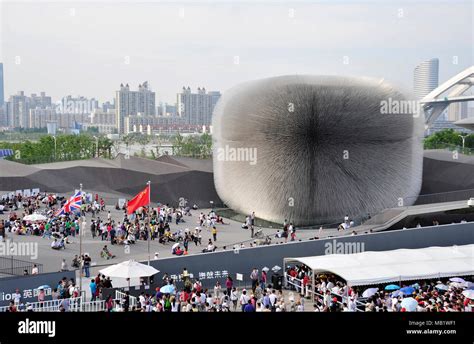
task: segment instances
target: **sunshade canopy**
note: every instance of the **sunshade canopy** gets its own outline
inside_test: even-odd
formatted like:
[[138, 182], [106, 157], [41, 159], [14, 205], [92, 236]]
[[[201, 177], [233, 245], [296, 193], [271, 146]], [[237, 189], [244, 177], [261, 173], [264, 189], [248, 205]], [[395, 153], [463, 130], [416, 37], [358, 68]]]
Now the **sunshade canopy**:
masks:
[[316, 273], [329, 272], [337, 275], [344, 279], [350, 286], [369, 285], [399, 281], [436, 278], [455, 276], [474, 275], [474, 245], [470, 245], [443, 247], [432, 247], [417, 249], [401, 249], [377, 252], [373, 251], [351, 254], [341, 254], [296, 258], [285, 258], [285, 263], [295, 262], [303, 263]]
[[99, 271], [102, 274], [109, 277], [124, 278], [131, 278], [148, 277], [154, 275], [160, 271], [153, 267], [137, 262], [133, 260], [129, 260], [121, 263], [110, 266]]

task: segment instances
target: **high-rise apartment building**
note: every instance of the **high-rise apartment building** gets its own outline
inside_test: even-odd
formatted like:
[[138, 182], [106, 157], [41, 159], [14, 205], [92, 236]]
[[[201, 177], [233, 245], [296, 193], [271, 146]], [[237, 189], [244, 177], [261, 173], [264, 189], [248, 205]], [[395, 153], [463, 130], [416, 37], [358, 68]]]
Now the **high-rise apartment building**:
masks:
[[39, 94], [41, 95], [33, 94], [29, 97], [25, 95], [23, 91], [19, 91], [16, 95], [11, 95], [6, 105], [6, 126], [13, 128], [31, 128], [30, 123], [30, 110], [43, 109], [51, 109], [52, 107], [51, 97], [46, 95], [44, 91]]
[[140, 114], [146, 116], [154, 116], [156, 112], [155, 105], [155, 93], [150, 90], [148, 82], [145, 82], [139, 86], [137, 91], [131, 91], [129, 85], [120, 84], [120, 90], [116, 91], [115, 104], [116, 122], [118, 133], [124, 133], [124, 118], [127, 116], [132, 116]]
[[26, 128], [29, 122], [29, 104], [26, 96], [23, 91], [19, 91], [16, 95], [11, 95], [7, 104], [7, 126], [13, 128], [17, 128], [21, 127]]
[[428, 94], [438, 86], [439, 78], [439, 59], [433, 58], [434, 59], [427, 60], [421, 63], [415, 68], [414, 73], [414, 94], [417, 99], [421, 99]]
[[0, 63], [0, 107], [3, 107], [5, 101], [4, 92], [4, 78], [3, 63]]
[[197, 93], [193, 93], [188, 85], [188, 87], [183, 87], [181, 93], [177, 94], [177, 114], [184, 119], [186, 124], [195, 125], [210, 125], [212, 121], [212, 113], [215, 106], [221, 95], [219, 91], [214, 91], [207, 93], [205, 88], [198, 88]]

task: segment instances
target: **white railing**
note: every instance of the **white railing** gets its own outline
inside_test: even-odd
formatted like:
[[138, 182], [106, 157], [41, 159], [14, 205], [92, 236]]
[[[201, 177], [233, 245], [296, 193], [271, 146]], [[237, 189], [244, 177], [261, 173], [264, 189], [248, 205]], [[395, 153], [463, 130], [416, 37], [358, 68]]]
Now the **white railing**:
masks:
[[[129, 295], [129, 307], [132, 308], [137, 306], [137, 298], [131, 295]], [[122, 300], [126, 295], [126, 293], [116, 290], [115, 299], [118, 300]]]
[[[312, 300], [314, 301], [314, 296], [324, 297], [324, 295], [310, 289], [308, 285], [306, 286], [306, 290], [304, 290], [303, 283], [303, 281], [299, 279], [289, 276], [285, 274], [285, 279], [286, 285], [291, 285], [295, 287], [296, 291], [300, 293], [302, 295], [309, 296], [309, 294], [313, 294]], [[346, 299], [346, 304], [348, 307], [349, 303], [349, 298], [347, 295], [343, 295], [337, 294], [332, 291], [330, 291], [331, 296], [341, 297], [343, 300]], [[356, 307], [355, 310], [357, 312], [364, 312], [357, 307], [359, 306], [365, 306], [364, 304], [357, 300], [355, 300]], [[337, 302], [337, 303], [342, 305], [343, 303], [344, 302], [338, 301]]]
[[[65, 299], [56, 299], [54, 300], [48, 300], [41, 302], [28, 302], [22, 305], [20, 311], [20, 305], [16, 305], [18, 312], [24, 312], [28, 311], [39, 312], [59, 312], [61, 305]], [[80, 306], [81, 302], [81, 297], [75, 298], [69, 298], [69, 311], [79, 311]], [[0, 312], [7, 312], [9, 307], [10, 306], [4, 306], [0, 308]]]
[[286, 280], [286, 285], [290, 284], [291, 285], [295, 288], [298, 293], [302, 295], [305, 295], [303, 283], [303, 281], [294, 277], [289, 276], [285, 274]]
[[82, 302], [81, 305], [81, 312], [102, 312], [106, 310], [105, 300], [96, 300], [98, 301]]
[[[23, 307], [22, 311], [44, 312], [55, 312], [59, 311], [59, 305], [61, 300], [46, 300], [48, 301], [38, 302], [29, 302], [25, 304], [23, 304], [22, 309]], [[4, 312], [8, 311], [9, 306], [2, 306], [4, 307], [0, 307], [0, 312]], [[17, 309], [17, 311], [21, 311], [18, 309], [20, 305], [16, 305]]]
[[76, 298], [71, 298], [69, 302], [69, 311], [72, 312], [80, 312], [81, 310], [81, 305], [83, 301], [84, 297], [85, 296], [81, 296]]
[[[85, 302], [85, 296], [67, 299], [69, 303], [68, 312], [101, 312], [106, 311], [106, 300], [100, 300]], [[28, 311], [39, 312], [59, 312], [60, 307], [65, 299], [59, 299], [55, 300], [49, 300], [41, 302], [29, 302], [23, 305], [21, 310], [19, 309], [19, 305], [17, 305], [17, 312], [24, 312]], [[137, 298], [133, 296], [129, 295], [129, 308], [136, 307], [137, 303]], [[126, 295], [124, 292], [116, 291], [116, 300], [122, 300]], [[8, 312], [9, 306], [0, 306], [0, 312]]]

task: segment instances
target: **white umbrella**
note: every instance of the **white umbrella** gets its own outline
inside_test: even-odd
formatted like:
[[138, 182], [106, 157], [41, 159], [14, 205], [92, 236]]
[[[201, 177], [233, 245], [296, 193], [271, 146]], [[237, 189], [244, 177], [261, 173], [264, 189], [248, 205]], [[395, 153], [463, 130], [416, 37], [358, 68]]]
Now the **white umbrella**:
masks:
[[129, 260], [121, 263], [110, 266], [99, 271], [102, 274], [109, 277], [124, 278], [131, 278], [148, 277], [154, 275], [160, 271], [154, 268], [154, 267], [139, 263], [133, 260]]
[[281, 269], [282, 268], [277, 265], [275, 265], [272, 269], [272, 271], [276, 273], [277, 272], [281, 270]]
[[459, 288], [463, 288], [464, 287], [464, 283], [458, 282], [451, 282], [449, 283], [451, 287]]
[[267, 272], [270, 270], [269, 268], [265, 266], [265, 267], [262, 268], [262, 271]]
[[465, 290], [461, 293], [467, 298], [473, 300], [474, 298], [474, 290], [468, 289], [469, 290]]
[[463, 279], [459, 277], [455, 277], [448, 279], [452, 282], [460, 283], [464, 283], [467, 282]]
[[180, 243], [176, 243], [172, 246], [172, 250], [173, 250], [180, 245]]
[[23, 220], [31, 222], [46, 221], [47, 219], [47, 217], [43, 215], [37, 213], [33, 213], [33, 214], [25, 216], [23, 219]]
[[416, 310], [418, 303], [414, 298], [410, 297], [407, 298], [404, 298], [401, 303], [401, 307], [406, 309], [406, 311], [411, 312], [417, 311]]
[[377, 288], [369, 288], [367, 289], [363, 292], [362, 297], [368, 298], [374, 295], [379, 289]]
[[447, 291], [450, 288], [446, 285], [442, 284], [438, 284], [434, 287], [437, 288], [439, 290]]

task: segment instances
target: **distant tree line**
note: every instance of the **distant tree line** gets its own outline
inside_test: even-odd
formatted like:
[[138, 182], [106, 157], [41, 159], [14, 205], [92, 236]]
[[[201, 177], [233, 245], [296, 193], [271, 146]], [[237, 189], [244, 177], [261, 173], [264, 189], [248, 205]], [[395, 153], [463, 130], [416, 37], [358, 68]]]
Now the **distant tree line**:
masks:
[[87, 159], [97, 157], [111, 158], [112, 142], [108, 138], [101, 136], [98, 137], [98, 142], [93, 136], [83, 134], [79, 135], [56, 135], [56, 144], [53, 136], [47, 135], [42, 136], [38, 141], [31, 141], [27, 140], [22, 142], [0, 142], [0, 148], [5, 149], [12, 149], [14, 154], [7, 159], [27, 164], [48, 163], [49, 162]]
[[178, 133], [172, 140], [173, 150], [173, 155], [180, 156], [190, 157], [203, 159], [210, 158], [212, 154], [212, 136], [206, 133], [199, 136], [192, 135], [184, 137]]
[[[429, 136], [424, 139], [424, 149], [442, 149], [444, 148], [453, 149], [457, 148], [462, 149], [462, 141], [461, 133], [457, 132], [452, 129], [444, 129], [446, 130], [439, 131]], [[474, 149], [474, 134], [462, 134], [465, 138], [465, 148], [466, 148], [464, 153], [469, 154], [472, 149]]]

